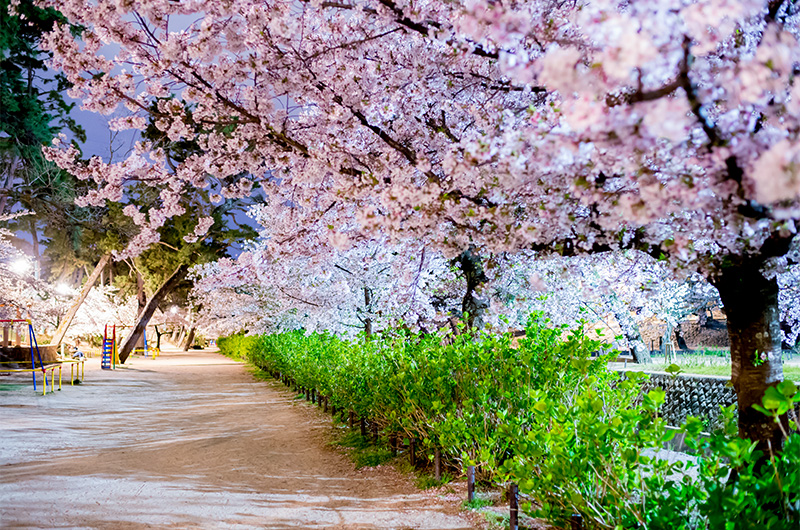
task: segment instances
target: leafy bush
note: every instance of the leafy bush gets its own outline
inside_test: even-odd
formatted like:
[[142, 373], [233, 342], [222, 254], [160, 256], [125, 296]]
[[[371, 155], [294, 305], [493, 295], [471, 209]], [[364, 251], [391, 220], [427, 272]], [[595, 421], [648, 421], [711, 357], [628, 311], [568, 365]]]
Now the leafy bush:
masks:
[[245, 360], [250, 358], [250, 351], [258, 337], [249, 337], [242, 334], [236, 334], [226, 337], [220, 337], [217, 341], [217, 345], [219, 349], [220, 353], [236, 360]]
[[[661, 388], [642, 393], [647, 375], [629, 371], [624, 376], [607, 368], [608, 357], [592, 357], [603, 345], [583, 335], [582, 328], [552, 327], [539, 315], [531, 316], [522, 339], [515, 341], [511, 335], [463, 334], [452, 337], [426, 336], [400, 330], [370, 339], [348, 341], [329, 334], [305, 334], [301, 331], [256, 337], [233, 336], [218, 340], [221, 351], [231, 356], [245, 356], [258, 367], [326, 397], [338, 410], [351, 412], [376, 424], [388, 435], [417, 440], [420, 450], [438, 448], [449, 463], [477, 466], [481, 479], [503, 483], [514, 481], [532, 500], [527, 509], [562, 527], [573, 514], [581, 514], [586, 528], [711, 529], [799, 528], [800, 503], [800, 434], [791, 434], [782, 454], [764, 456], [751, 442], [738, 438], [733, 407], [723, 410], [723, 427], [707, 436], [699, 419], [690, 417], [680, 429], [670, 428], [658, 414], [666, 394]], [[777, 418], [800, 399], [794, 384], [787, 382], [769, 391], [761, 410]], [[693, 454], [677, 457], [663, 448], [679, 432]], [[389, 456], [389, 451], [368, 447], [363, 465], [374, 465]]]

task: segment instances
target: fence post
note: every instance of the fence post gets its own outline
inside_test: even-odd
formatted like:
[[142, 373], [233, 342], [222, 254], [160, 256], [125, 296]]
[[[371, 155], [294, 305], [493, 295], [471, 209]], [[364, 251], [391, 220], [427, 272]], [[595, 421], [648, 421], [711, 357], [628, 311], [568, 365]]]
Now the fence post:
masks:
[[441, 481], [441, 451], [437, 446], [434, 451], [434, 458], [435, 476], [436, 482]]
[[475, 485], [475, 466], [471, 465], [467, 467], [467, 487], [468, 499], [467, 499], [470, 503], [474, 501]]
[[411, 466], [414, 467], [416, 466], [416, 449], [415, 438], [411, 437], [409, 443], [409, 458]]
[[570, 530], [583, 530], [582, 517], [580, 514], [573, 514], [570, 518], [569, 523], [570, 521]]
[[518, 485], [515, 483], [511, 483], [508, 492], [510, 513], [509, 526], [510, 530], [518, 530]]

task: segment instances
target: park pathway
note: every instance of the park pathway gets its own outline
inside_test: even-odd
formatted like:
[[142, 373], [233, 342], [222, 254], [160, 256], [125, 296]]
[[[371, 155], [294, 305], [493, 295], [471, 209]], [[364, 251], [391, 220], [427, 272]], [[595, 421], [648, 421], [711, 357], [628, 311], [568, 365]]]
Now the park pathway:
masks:
[[418, 491], [401, 475], [385, 469], [356, 471], [348, 459], [329, 447], [331, 419], [300, 400], [278, 383], [255, 381], [243, 365], [212, 352], [167, 352], [155, 360], [135, 358], [130, 365], [112, 372], [99, 370], [99, 358], [89, 359], [85, 384], [43, 396], [35, 394], [30, 386], [15, 385], [0, 379], [0, 528], [212, 528], [451, 529], [471, 527], [454, 508]]

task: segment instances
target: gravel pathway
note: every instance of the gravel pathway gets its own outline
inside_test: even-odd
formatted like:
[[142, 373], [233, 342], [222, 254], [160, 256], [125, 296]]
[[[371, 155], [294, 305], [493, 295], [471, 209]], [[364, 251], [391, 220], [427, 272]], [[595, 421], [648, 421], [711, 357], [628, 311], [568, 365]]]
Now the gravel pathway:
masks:
[[62, 390], [44, 397], [33, 392], [30, 384], [16, 384], [8, 378], [0, 378], [0, 528], [209, 528], [453, 529], [470, 528], [469, 522], [457, 513], [457, 507], [421, 493], [404, 477], [388, 469], [356, 471], [348, 459], [329, 447], [331, 419], [306, 403], [295, 401], [292, 394], [276, 382], [256, 382], [243, 365], [212, 352], [167, 352], [156, 360], [135, 358], [130, 365], [112, 372], [99, 370], [99, 358], [88, 359], [85, 384], [73, 387], [67, 383]]

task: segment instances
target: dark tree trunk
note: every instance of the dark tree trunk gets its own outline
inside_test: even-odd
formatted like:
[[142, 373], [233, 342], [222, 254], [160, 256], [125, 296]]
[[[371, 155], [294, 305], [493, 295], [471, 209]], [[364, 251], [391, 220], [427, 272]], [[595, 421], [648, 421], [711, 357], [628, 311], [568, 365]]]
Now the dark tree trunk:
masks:
[[459, 267], [464, 275], [467, 285], [466, 291], [462, 301], [462, 313], [468, 315], [467, 320], [467, 325], [471, 328], [481, 328], [483, 324], [483, 315], [486, 309], [489, 305], [487, 301], [479, 297], [476, 292], [481, 285], [488, 280], [484, 272], [481, 256], [476, 252], [476, 248], [472, 245], [453, 260]]
[[674, 335], [677, 346], [679, 350], [690, 350], [682, 334], [681, 324], [679, 323], [675, 328]]
[[[372, 290], [365, 286], [364, 287], [365, 311], [367, 315], [371, 314], [372, 308]], [[364, 320], [365, 335], [367, 339], [370, 339], [372, 335], [372, 320], [368, 315]]]
[[166, 332], [159, 332], [158, 327], [159, 326], [154, 326], [154, 328], [156, 335], [157, 340], [156, 347], [156, 348], [160, 350], [160, 346], [161, 336]]
[[140, 315], [137, 322], [129, 336], [120, 348], [119, 353], [119, 358], [121, 363], [125, 362], [141, 338], [148, 323], [158, 306], [168, 295], [184, 278], [188, 271], [187, 265], [181, 265], [176, 270], [171, 277], [166, 280], [153, 295]]
[[752, 404], [761, 404], [765, 390], [783, 380], [781, 352], [780, 315], [778, 305], [778, 285], [776, 279], [766, 279], [760, 271], [761, 262], [736, 265], [723, 269], [717, 277], [712, 278], [712, 282], [718, 289], [725, 309], [731, 346], [731, 381], [738, 397], [739, 431], [741, 436], [758, 442], [758, 448], [767, 452], [770, 446], [776, 451], [782, 448], [783, 436], [778, 425], [767, 416], [753, 409]]

